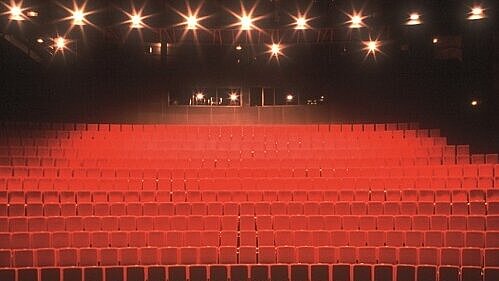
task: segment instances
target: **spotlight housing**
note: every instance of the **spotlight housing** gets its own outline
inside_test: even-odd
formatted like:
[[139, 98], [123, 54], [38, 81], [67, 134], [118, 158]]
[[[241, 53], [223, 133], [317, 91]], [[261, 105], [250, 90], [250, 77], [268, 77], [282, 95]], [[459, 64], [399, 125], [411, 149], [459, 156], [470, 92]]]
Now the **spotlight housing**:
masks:
[[253, 23], [253, 21], [251, 17], [247, 15], [244, 15], [240, 17], [240, 29], [243, 30], [251, 30]]
[[307, 19], [304, 17], [299, 17], [296, 19], [295, 28], [295, 29], [299, 30], [303, 30], [307, 29]]
[[486, 18], [485, 11], [482, 7], [477, 5], [471, 8], [467, 18], [469, 20], [478, 20]]
[[230, 93], [229, 98], [231, 102], [235, 102], [238, 101], [238, 97], [239, 98], [237, 94], [235, 93]]
[[350, 23], [349, 28], [354, 29], [358, 29], [366, 26], [364, 22], [362, 21], [366, 18], [364, 15], [363, 17], [361, 13], [354, 12], [352, 15], [348, 15], [348, 17], [351, 19], [346, 23]]
[[414, 12], [410, 14], [408, 19], [406, 23], [406, 25], [418, 25], [422, 24], [421, 15], [419, 13], [415, 12]]
[[39, 13], [36, 11], [29, 11], [26, 13], [28, 17], [38, 17]]
[[85, 15], [83, 11], [81, 10], [76, 10], [72, 12], [72, 19], [73, 25], [77, 25], [82, 26], [80, 25], [85, 25]]
[[286, 102], [288, 102], [288, 103], [293, 101], [294, 100], [294, 96], [292, 94], [288, 94], [286, 97]]
[[196, 93], [195, 97], [197, 101], [199, 101], [203, 100], [205, 96], [204, 95], [202, 92], [197, 92], [199, 93]]
[[281, 51], [280, 44], [273, 43], [270, 47], [270, 51], [272, 55], [273, 56], [277, 56], [279, 55]]
[[144, 18], [139, 14], [134, 14], [130, 16], [130, 24], [131, 28], [139, 29], [144, 27], [143, 22], [142, 20]]
[[25, 19], [25, 18], [21, 4], [16, 4], [14, 3], [9, 9], [9, 20], [17, 21], [21, 21]]
[[377, 39], [369, 39], [369, 41], [365, 41], [363, 42], [364, 46], [363, 50], [367, 52], [366, 53], [365, 58], [366, 58], [371, 55], [372, 55], [375, 60], [376, 60], [376, 54], [379, 52], [381, 52], [380, 48], [382, 44], [382, 42]]
[[186, 28], [190, 30], [192, 30], [197, 29], [198, 25], [198, 20], [196, 16], [192, 15], [186, 18]]
[[62, 51], [66, 48], [67, 42], [67, 40], [63, 37], [58, 37], [54, 39], [53, 38], [54, 44], [54, 48], [55, 46], [56, 51]]

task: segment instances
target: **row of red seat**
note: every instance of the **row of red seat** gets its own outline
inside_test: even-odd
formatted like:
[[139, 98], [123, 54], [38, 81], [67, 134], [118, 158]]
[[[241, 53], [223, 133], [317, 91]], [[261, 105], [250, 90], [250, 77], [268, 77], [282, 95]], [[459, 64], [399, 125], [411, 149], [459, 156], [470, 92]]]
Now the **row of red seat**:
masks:
[[305, 280], [316, 281], [348, 280], [359, 281], [390, 281], [394, 280], [401, 281], [435, 281], [439, 280], [452, 281], [495, 281], [499, 279], [499, 269], [495, 267], [487, 267], [483, 268], [472, 266], [463, 267], [447, 265], [438, 266], [425, 265], [353, 264], [316, 264], [312, 265], [304, 264], [282, 264], [266, 265], [262, 264], [246, 265], [237, 264], [227, 265], [196, 265], [188, 265], [114, 266], [45, 267], [40, 267], [0, 269], [0, 280], [11, 281], [21, 280], [32, 281], [119, 281], [125, 280], [130, 281], [186, 281], [190, 280], [205, 281], [211, 280], [216, 281], [245, 281], [249, 280], [282, 281], [301, 281]]
[[[321, 153], [324, 158], [320, 158], [300, 153], [301, 157], [279, 159], [275, 158], [225, 158], [221, 157], [205, 158], [160, 158], [156, 157], [146, 158], [142, 155], [134, 158], [116, 157], [106, 157], [102, 156], [91, 158], [51, 158], [29, 157], [0, 157], [0, 165], [34, 168], [71, 168], [75, 169], [83, 167], [87, 169], [101, 168], [106, 169], [196, 169], [205, 168], [209, 169], [218, 168], [239, 169], [244, 168], [258, 168], [269, 167], [275, 169], [284, 168], [301, 170], [310, 169], [319, 169], [326, 170], [345, 167], [374, 168], [382, 169], [393, 168], [394, 172], [398, 172], [397, 168], [407, 167], [414, 175], [415, 166], [440, 166], [469, 165], [494, 165], [498, 163], [476, 163], [472, 164], [465, 158], [445, 157], [414, 157], [400, 156], [343, 158], [329, 157]], [[462, 176], [461, 172], [455, 176]]]
[[174, 203], [168, 202], [158, 203], [154, 202], [144, 203], [61, 203], [30, 203], [26, 204], [22, 203], [0, 204], [0, 216], [16, 217], [21, 216], [93, 216], [115, 216], [132, 215], [137, 216], [146, 215], [150, 216], [157, 215], [238, 215], [244, 216], [275, 215], [292, 215], [296, 216], [325, 215], [457, 215], [499, 215], [499, 202], [465, 202], [457, 203], [441, 202], [437, 203], [429, 202], [367, 202], [324, 202], [314, 204], [310, 202], [306, 203], [296, 202], [287, 203], [283, 202], [265, 203], [192, 203], [184, 202]]
[[289, 246], [278, 247], [268, 246], [254, 247], [246, 246], [244, 247], [209, 247], [157, 248], [153, 247], [143, 248], [79, 248], [24, 250], [0, 250], [0, 267], [13, 267], [94, 266], [144, 265], [158, 264], [167, 265], [181, 264], [185, 265], [206, 264], [273, 264], [277, 263], [286, 264], [298, 263], [313, 264], [319, 263], [332, 264], [340, 263], [349, 264], [363, 263], [368, 264], [392, 264], [423, 265], [488, 266], [494, 267], [499, 265], [499, 248], [484, 249], [470, 248], [459, 249], [451, 248], [441, 249], [435, 248], [399, 247], [361, 247], [357, 248], [348, 246], [340, 247], [301, 247], [297, 248]]
[[[284, 154], [295, 151], [312, 151], [323, 150], [328, 151], [333, 155], [346, 155], [346, 151], [354, 153], [358, 151], [372, 152], [379, 151], [392, 151], [407, 152], [412, 155], [429, 156], [459, 156], [470, 155], [468, 146], [462, 146], [448, 145], [445, 138], [430, 138], [408, 139], [402, 137], [386, 138], [382, 137], [370, 138], [352, 138], [340, 136], [329, 138], [314, 137], [295, 139], [274, 139], [246, 140], [224, 139], [198, 139], [193, 140], [184, 138], [174, 139], [168, 137], [140, 135], [141, 136], [130, 135], [123, 140], [123, 136], [113, 137], [106, 136], [98, 137], [75, 137], [67, 139], [52, 139], [48, 138], [36, 139], [1, 139], [0, 144], [0, 156], [46, 156], [95, 155], [90, 148], [95, 146], [97, 151], [111, 153], [120, 150], [130, 153], [157, 151], [160, 155], [171, 156], [167, 158], [174, 158], [178, 151], [195, 152], [199, 155], [212, 155], [216, 152], [223, 154], [248, 153], [253, 151], [258, 154], [265, 152], [280, 153]], [[474, 154], [473, 159], [482, 163], [495, 159], [494, 154]]]
[[195, 131], [183, 132], [170, 131], [167, 129], [150, 130], [149, 126], [143, 130], [127, 131], [118, 132], [116, 131], [100, 131], [72, 130], [41, 130], [39, 129], [27, 130], [22, 129], [2, 131], [4, 138], [10, 141], [4, 144], [28, 144], [33, 143], [19, 141], [20, 138], [29, 140], [36, 139], [55, 139], [64, 140], [72, 138], [81, 139], [95, 139], [125, 137], [130, 137], [135, 140], [139, 136], [159, 138], [173, 140], [185, 139], [190, 141], [203, 140], [233, 140], [240, 141], [282, 140], [289, 139], [293, 140], [300, 139], [323, 139], [334, 140], [339, 138], [360, 139], [360, 140], [374, 138], [398, 139], [403, 138], [410, 140], [419, 139], [446, 139], [436, 130], [416, 130], [412, 129], [398, 130], [370, 131], [359, 132], [357, 131], [343, 131], [339, 130], [327, 131], [308, 131], [285, 133], [277, 133], [270, 130], [266, 132], [259, 131], [237, 130], [234, 132], [204, 132], [200, 133]]
[[312, 178], [303, 177], [299, 178], [213, 178], [191, 179], [143, 179], [113, 178], [18, 178], [0, 179], [0, 189], [11, 191], [26, 191], [37, 190], [44, 191], [85, 190], [130, 191], [194, 191], [198, 190], [207, 191], [227, 191], [244, 189], [249, 190], [287, 190], [291, 191], [304, 190], [343, 190], [347, 189], [360, 190], [385, 190], [417, 189], [421, 190], [434, 189], [493, 189], [499, 187], [499, 177], [471, 178], [452, 178], [446, 179], [440, 178], [430, 179], [425, 177], [413, 178], [363, 178], [359, 179], [353, 178], [324, 178], [316, 177]]
[[[207, 151], [214, 150], [262, 150], [311, 149], [368, 149], [383, 149], [382, 141], [389, 144], [391, 149], [419, 150], [424, 149], [439, 151], [445, 155], [462, 155], [469, 154], [469, 145], [451, 145], [446, 143], [446, 138], [440, 137], [430, 137], [416, 138], [412, 136], [405, 137], [403, 133], [392, 133], [360, 135], [328, 135], [286, 136], [282, 137], [262, 136], [237, 137], [231, 136], [205, 137], [187, 137], [158, 134], [121, 134], [120, 135], [73, 133], [63, 138], [47, 137], [30, 138], [26, 137], [17, 137], [3, 138], [0, 142], [0, 156], [5, 150], [13, 152], [17, 155], [23, 151], [31, 155], [37, 151], [46, 156], [48, 151], [59, 153], [61, 149], [70, 151], [74, 148], [81, 148], [83, 152], [90, 151], [87, 144], [104, 144], [97, 149], [118, 149], [135, 150], [139, 149], [168, 151], [181, 150], [203, 150]], [[114, 148], [108, 145], [111, 141], [117, 144]], [[372, 143], [372, 147], [368, 147], [367, 143]]]
[[[0, 142], [0, 155], [5, 151], [11, 151], [17, 155], [23, 150], [30, 155], [34, 152], [38, 151], [44, 155], [49, 151], [57, 152], [61, 149], [69, 151], [75, 148], [81, 148], [83, 152], [91, 152], [88, 145], [100, 145], [97, 150], [113, 150], [120, 149], [130, 151], [141, 150], [156, 150], [165, 152], [179, 150], [204, 151], [217, 150], [223, 151], [240, 150], [245, 151], [278, 150], [283, 151], [287, 150], [314, 149], [340, 150], [355, 150], [359, 149], [368, 150], [383, 149], [387, 150], [422, 151], [440, 151], [439, 155], [464, 155], [469, 154], [469, 146], [453, 145], [447, 144], [446, 139], [441, 137], [433, 138], [426, 138], [405, 137], [401, 134], [386, 134], [358, 136], [340, 135], [313, 135], [301, 137], [277, 137], [253, 136], [248, 138], [220, 137], [211, 138], [207, 137], [198, 137], [192, 138], [188, 137], [148, 134], [105, 135], [74, 134], [68, 138], [13, 138], [3, 138]], [[477, 154], [477, 157], [486, 157], [485, 154]], [[382, 146], [383, 141], [390, 147]], [[109, 143], [116, 143], [114, 147]], [[371, 148], [367, 143], [372, 143]]]
[[[0, 128], [9, 130], [32, 132], [38, 130], [45, 132], [50, 130], [57, 131], [102, 131], [106, 132], [121, 131], [125, 132], [136, 131], [163, 131], [171, 133], [185, 133], [198, 132], [205, 135], [211, 133], [219, 133], [239, 131], [251, 132], [288, 133], [295, 134], [299, 133], [321, 131], [319, 132], [338, 131], [366, 131], [364, 132], [376, 131], [408, 130], [409, 129], [416, 130], [420, 128], [418, 123], [367, 123], [333, 124], [297, 124], [275, 125], [196, 125], [162, 124], [134, 124], [98, 123], [48, 123], [26, 122], [9, 122], [0, 124]], [[432, 134], [439, 134], [439, 129], [432, 129]]]
[[[149, 138], [156, 142], [164, 141], [177, 142], [183, 140], [193, 143], [198, 142], [232, 142], [236, 143], [265, 142], [295, 142], [300, 141], [312, 143], [319, 143], [319, 141], [341, 143], [342, 140], [350, 140], [358, 142], [364, 142], [367, 140], [374, 140], [385, 139], [388, 141], [397, 141], [404, 140], [411, 143], [424, 144], [445, 144], [446, 138], [441, 136], [436, 135], [430, 136], [426, 130], [399, 130], [395, 131], [369, 132], [364, 133], [354, 132], [334, 132], [324, 133], [318, 132], [298, 134], [275, 134], [261, 133], [239, 134], [208, 134], [204, 135], [192, 134], [179, 134], [160, 131], [154, 132], [139, 131], [135, 132], [100, 132], [78, 131], [48, 131], [43, 135], [39, 132], [8, 132], [8, 135], [4, 136], [0, 146], [29, 146], [44, 145], [47, 143], [55, 143], [68, 144], [67, 140], [76, 140], [76, 144], [80, 140], [99, 141], [113, 139], [120, 139], [120, 142], [141, 143], [145, 141], [140, 138]], [[459, 145], [460, 152], [467, 149], [466, 145]]]
[[443, 179], [460, 177], [475, 178], [499, 177], [499, 164], [493, 165], [482, 164], [484, 165], [466, 165], [398, 167], [372, 167], [360, 168], [329, 167], [325, 168], [313, 167], [283, 167], [277, 168], [269, 167], [215, 168], [196, 168], [186, 169], [178, 167], [171, 169], [162, 168], [156, 169], [99, 168], [93, 167], [36, 167], [14, 166], [0, 166], [0, 177], [4, 178], [17, 177], [35, 177], [86, 178], [156, 178], [172, 178], [176, 179], [193, 178], [218, 178], [255, 177], [259, 178], [266, 177], [272, 178], [277, 177], [319, 177], [352, 178], [393, 177], [406, 177], [411, 178], [418, 177], [439, 178]]
[[[271, 190], [261, 191], [175, 191], [171, 192], [159, 191], [55, 191], [0, 191], [0, 202], [5, 204], [34, 203], [100, 203], [141, 202], [145, 203], [154, 202], [181, 202], [215, 204], [219, 202], [233, 203], [245, 205], [250, 204], [266, 205], [279, 202], [295, 202], [304, 204], [303, 209], [318, 210], [320, 203], [335, 202], [361, 202], [370, 205], [376, 205], [386, 201], [391, 202], [407, 201], [411, 204], [415, 202], [434, 202], [436, 209], [438, 204], [453, 203], [484, 202], [499, 202], [499, 189], [474, 189], [468, 190], [458, 189], [416, 190], [412, 189], [404, 190], [350, 190], [329, 190], [321, 191], [299, 190], [294, 191], [284, 190], [275, 191]], [[440, 207], [446, 208], [444, 204]]]
[[[212, 159], [265, 158], [269, 159], [280, 158], [308, 158], [312, 155], [322, 160], [326, 155], [335, 158], [371, 158], [382, 157], [384, 152], [389, 156], [393, 157], [402, 153], [406, 156], [419, 157], [452, 157], [459, 158], [468, 156], [468, 162], [476, 164], [497, 163], [497, 154], [471, 154], [465, 150], [460, 149], [459, 153], [456, 146], [450, 146], [432, 139], [412, 141], [401, 139], [351, 141], [341, 140], [329, 141], [307, 140], [293, 141], [289, 140], [279, 141], [257, 141], [245, 142], [223, 141], [212, 141], [194, 142], [186, 140], [171, 141], [151, 140], [147, 142], [135, 141], [123, 141], [119, 139], [90, 140], [71, 139], [64, 141], [48, 141], [45, 145], [41, 144], [20, 146], [12, 146], [0, 145], [0, 156], [5, 157], [76, 158], [96, 158], [99, 152], [104, 155], [112, 157], [118, 157], [120, 151], [127, 158], [153, 158], [157, 156], [168, 159]], [[321, 150], [325, 154], [320, 155]]]
[[240, 216], [159, 216], [86, 216], [50, 217], [0, 217], [0, 232], [54, 231], [81, 231], [118, 230], [127, 225], [127, 229], [150, 230], [175, 230], [179, 231], [194, 230], [322, 230], [413, 230], [421, 231], [432, 230], [449, 230], [492, 231], [499, 230], [499, 215], [473, 215], [461, 216], [425, 215], [411, 216], [405, 215], [395, 216], [391, 215], [379, 216], [326, 216], [322, 215], [312, 216]]
[[221, 231], [216, 230], [206, 231], [166, 231], [107, 230], [103, 231], [93, 231], [19, 232], [5, 233], [0, 231], [0, 248], [11, 249], [63, 248], [70, 247], [76, 248], [89, 247], [139, 247], [154, 246], [158, 247], [215, 246], [315, 246], [350, 246], [354, 247], [369, 246], [381, 247], [385, 246], [408, 247], [444, 247], [463, 248], [467, 247], [482, 248], [499, 248], [499, 231], [394, 231], [360, 231], [356, 230], [348, 231], [337, 230], [333, 231], [313, 231], [267, 230], [255, 231], [245, 230], [240, 232], [227, 230]]

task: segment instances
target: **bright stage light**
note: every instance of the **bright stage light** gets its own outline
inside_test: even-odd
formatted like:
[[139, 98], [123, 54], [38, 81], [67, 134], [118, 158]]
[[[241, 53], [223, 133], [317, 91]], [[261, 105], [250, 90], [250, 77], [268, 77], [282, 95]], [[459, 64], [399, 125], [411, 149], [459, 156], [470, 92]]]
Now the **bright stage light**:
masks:
[[376, 41], [369, 41], [366, 46], [367, 46], [369, 52], [373, 52], [378, 51], [378, 42]]
[[476, 100], [472, 100], [471, 103], [472, 106], [477, 106], [478, 105], [478, 101]]
[[244, 15], [240, 17], [240, 22], [241, 30], [251, 30], [253, 21], [251, 17], [246, 15]]
[[479, 20], [485, 18], [485, 16], [484, 9], [480, 6], [476, 6], [472, 7], [470, 12], [469, 13], [468, 20]]
[[371, 55], [376, 59], [376, 53], [381, 51], [380, 50], [381, 43], [378, 39], [374, 40], [370, 39], [369, 41], [364, 41], [363, 43], [365, 47], [362, 49], [366, 51], [366, 56], [367, 58], [370, 54]]
[[236, 50], [241, 51], [242, 50], [242, 46], [241, 45], [237, 45], [235, 48]]
[[28, 17], [37, 17], [39, 15], [38, 12], [34, 11], [28, 11], [27, 14]]
[[237, 94], [235, 93], [231, 93], [229, 96], [230, 101], [232, 102], [236, 102], [238, 99], [239, 98]]
[[294, 98], [294, 96], [290, 94], [289, 93], [286, 97], [286, 102], [292, 102]]
[[138, 29], [143, 28], [143, 20], [142, 22], [143, 17], [139, 14], [134, 14], [130, 16], [130, 18], [131, 28], [135, 28]]
[[67, 43], [65, 38], [61, 37], [58, 37], [54, 39], [54, 40], [56, 51], [63, 51], [66, 47], [66, 43]]
[[72, 12], [72, 17], [73, 25], [85, 25], [85, 15], [83, 10], [78, 10], [78, 9]]
[[419, 13], [411, 13], [407, 22], [406, 21], [406, 25], [418, 25], [422, 24], [421, 17]]
[[437, 37], [435, 37], [432, 39], [432, 43], [434, 44], [437, 44], [439, 40]]
[[195, 97], [196, 97], [196, 100], [199, 101], [203, 100], [204, 98], [204, 94], [200, 92], [198, 92]]
[[35, 41], [40, 44], [44, 43], [44, 40], [41, 38], [39, 38]]
[[351, 19], [346, 23], [349, 23], [349, 28], [354, 29], [356, 29], [361, 28], [366, 26], [364, 22], [363, 22], [366, 17], [367, 16], [362, 16], [361, 12], [355, 12], [354, 10], [353, 14], [347, 14], [347, 16]]
[[192, 30], [197, 28], [198, 24], [198, 18], [197, 20], [196, 16], [190, 15], [192, 16], [187, 17], [186, 21], [187, 29], [188, 29]]
[[10, 5], [9, 18], [10, 20], [19, 21], [21, 21], [25, 19], [24, 17], [23, 10], [20, 4], [13, 3], [11, 7]]
[[270, 48], [270, 49], [272, 56], [278, 56], [280, 53], [281, 49], [279, 44], [277, 44], [273, 43]]
[[300, 30], [308, 29], [307, 28], [307, 19], [303, 17], [300, 17], [296, 19], [296, 24], [295, 29]]

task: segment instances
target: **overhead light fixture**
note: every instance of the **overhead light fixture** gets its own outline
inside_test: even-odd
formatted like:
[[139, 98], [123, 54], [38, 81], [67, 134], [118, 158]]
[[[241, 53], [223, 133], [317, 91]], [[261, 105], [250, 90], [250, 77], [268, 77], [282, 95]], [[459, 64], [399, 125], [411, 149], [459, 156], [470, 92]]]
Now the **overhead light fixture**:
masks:
[[292, 94], [288, 94], [286, 97], [286, 102], [292, 102], [294, 100], [294, 96]]
[[437, 44], [439, 41], [440, 40], [436, 37], [435, 36], [432, 40], [433, 45], [434, 44]]
[[365, 27], [365, 23], [362, 21], [367, 17], [361, 15], [363, 14], [355, 12], [352, 14], [347, 16], [351, 19], [346, 23], [349, 23], [349, 28], [356, 29], [360, 28]]
[[307, 29], [307, 19], [304, 17], [298, 17], [297, 19], [296, 17], [296, 22], [295, 29], [300, 30], [301, 30]]
[[239, 97], [238, 97], [237, 93], [230, 93], [229, 98], [231, 102], [235, 102], [237, 101]]
[[418, 25], [422, 24], [421, 17], [419, 13], [415, 12], [413, 13], [411, 13], [407, 22], [406, 21], [406, 25]]
[[253, 21], [251, 17], [247, 15], [244, 15], [240, 17], [240, 24], [241, 30], [251, 30]]
[[40, 44], [44, 43], [44, 42], [43, 38], [39, 38], [35, 41]]
[[134, 14], [130, 16], [130, 24], [131, 28], [133, 28], [138, 29], [143, 28], [143, 20], [142, 22], [143, 17], [139, 14]]
[[73, 11], [72, 12], [72, 21], [73, 25], [78, 25], [80, 26], [85, 25], [85, 15], [83, 10], [79, 10], [77, 9]]
[[468, 15], [468, 20], [479, 20], [485, 18], [485, 13], [484, 9], [480, 6], [475, 6], [473, 7], [472, 7]]
[[281, 51], [280, 46], [281, 45], [273, 43], [270, 48], [271, 48], [270, 50], [272, 55], [275, 56], [279, 55], [280, 51]]
[[196, 93], [195, 97], [197, 101], [200, 101], [204, 99], [204, 94], [201, 92], [197, 92], [199, 93]]
[[58, 37], [54, 39], [53, 38], [54, 44], [54, 48], [55, 46], [56, 51], [64, 51], [65, 48], [66, 50], [67, 40], [63, 37]]
[[37, 11], [29, 11], [26, 13], [28, 17], [38, 17], [38, 15], [39, 15]]
[[371, 40], [365, 43], [366, 49], [368, 52], [373, 54], [378, 51], [379, 51], [379, 45], [378, 41], [375, 41]]
[[197, 29], [198, 24], [198, 20], [196, 16], [192, 15], [186, 18], [186, 23], [187, 29], [192, 30]]
[[369, 41], [365, 41], [363, 42], [364, 46], [363, 50], [366, 51], [366, 55], [365, 58], [366, 58], [371, 55], [376, 59], [376, 53], [380, 52], [380, 46], [383, 44], [377, 39], [375, 40], [369, 39]]
[[236, 50], [241, 51], [242, 50], [242, 46], [241, 45], [237, 45], [235, 48]]
[[23, 9], [21, 5], [23, 5], [20, 3], [18, 4], [14, 2], [13, 1], [11, 5], [9, 8], [9, 19], [15, 21], [21, 21], [25, 19], [25, 17], [23, 13]]

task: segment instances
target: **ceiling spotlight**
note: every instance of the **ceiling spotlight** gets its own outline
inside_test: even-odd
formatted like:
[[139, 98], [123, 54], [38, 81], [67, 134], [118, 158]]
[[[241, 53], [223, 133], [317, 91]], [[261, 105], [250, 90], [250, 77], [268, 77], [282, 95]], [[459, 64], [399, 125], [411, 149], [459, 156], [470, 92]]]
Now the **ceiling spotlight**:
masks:
[[242, 50], [242, 46], [241, 45], [237, 45], [235, 48], [236, 50], [241, 51]]
[[374, 52], [380, 49], [378, 47], [378, 42], [376, 41], [369, 41], [368, 43], [367, 41], [366, 47], [367, 47], [369, 52]]
[[200, 101], [204, 99], [204, 94], [202, 92], [198, 92], [195, 97], [197, 101]]
[[61, 51], [65, 49], [66, 47], [66, 39], [62, 37], [58, 37], [54, 39], [54, 40], [56, 51]]
[[469, 11], [468, 20], [479, 20], [485, 18], [485, 14], [484, 9], [480, 6], [474, 6], [473, 8], [472, 6], [470, 13]]
[[138, 29], [143, 28], [143, 20], [142, 22], [143, 17], [139, 14], [134, 14], [130, 16], [131, 29], [132, 28], [134, 28]]
[[286, 97], [286, 101], [288, 102], [292, 102], [294, 98], [294, 96], [290, 94], [289, 93]]
[[347, 22], [350, 23], [349, 28], [355, 29], [364, 27], [365, 25], [363, 21], [366, 17], [363, 16], [359, 13], [355, 13], [355, 11], [352, 15], [348, 15], [350, 18], [351, 19]]
[[41, 38], [39, 38], [35, 41], [40, 44], [44, 43], [44, 40]]
[[244, 15], [240, 17], [240, 22], [241, 30], [251, 30], [252, 24], [253, 21], [251, 17], [247, 15]]
[[21, 6], [21, 4], [17, 4], [13, 3], [13, 4], [10, 8], [9, 15], [9, 19], [12, 20], [16, 21], [20, 21], [24, 20], [23, 10]]
[[85, 15], [83, 11], [78, 9], [74, 11], [73, 10], [72, 15], [73, 25], [85, 25]]
[[363, 42], [364, 46], [366, 46], [362, 49], [366, 51], [366, 58], [370, 55], [372, 55], [376, 60], [376, 53], [381, 51], [380, 50], [381, 43], [378, 39], [374, 40], [371, 39], [368, 41]]
[[472, 100], [471, 103], [472, 106], [477, 106], [478, 105], [478, 101], [476, 100]]
[[28, 17], [37, 17], [39, 15], [38, 12], [34, 11], [29, 11], [26, 13]]
[[419, 13], [411, 13], [407, 22], [406, 21], [406, 25], [418, 25], [422, 24], [421, 17]]
[[307, 28], [307, 19], [303, 17], [300, 17], [296, 19], [296, 24], [295, 29], [300, 30], [308, 29]]
[[192, 15], [188, 17], [187, 16], [186, 21], [187, 29], [192, 30], [196, 29], [198, 25], [198, 19], [193, 15]]
[[270, 47], [270, 51], [272, 56], [276, 56], [277, 57], [281, 52], [280, 44], [277, 44], [273, 43]]
[[232, 102], [236, 102], [238, 99], [238, 95], [235, 93], [231, 93], [229, 96], [230, 101]]
[[432, 39], [432, 43], [434, 44], [437, 44], [439, 40], [437, 37], [435, 37]]

